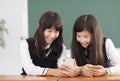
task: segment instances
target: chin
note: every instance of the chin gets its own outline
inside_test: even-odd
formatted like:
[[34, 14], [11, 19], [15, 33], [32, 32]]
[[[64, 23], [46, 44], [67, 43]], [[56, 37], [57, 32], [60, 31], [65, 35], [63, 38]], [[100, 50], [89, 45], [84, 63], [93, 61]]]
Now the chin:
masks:
[[84, 47], [82, 48], [86, 48], [88, 47]]
[[48, 44], [50, 44], [54, 42], [52, 41], [53, 42], [48, 42]]
[[83, 46], [83, 48], [87, 48], [89, 46]]

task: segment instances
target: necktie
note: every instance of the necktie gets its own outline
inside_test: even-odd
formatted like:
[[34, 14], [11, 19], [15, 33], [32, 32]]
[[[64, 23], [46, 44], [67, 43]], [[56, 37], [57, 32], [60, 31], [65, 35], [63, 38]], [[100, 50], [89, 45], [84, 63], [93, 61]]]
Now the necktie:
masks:
[[49, 50], [49, 48], [48, 48], [44, 50], [45, 52], [46, 55]]

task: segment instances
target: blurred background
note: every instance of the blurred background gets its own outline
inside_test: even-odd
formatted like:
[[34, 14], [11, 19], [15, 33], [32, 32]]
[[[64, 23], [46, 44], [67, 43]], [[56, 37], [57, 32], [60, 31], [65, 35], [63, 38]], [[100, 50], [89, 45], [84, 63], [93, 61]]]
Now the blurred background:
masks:
[[[104, 35], [105, 36], [111, 38], [114, 43], [116, 47], [120, 54], [120, 51], [120, 7], [120, 0], [0, 0], [0, 21], [3, 20], [6, 22], [0, 27], [5, 27], [6, 30], [7, 28], [8, 33], [4, 32], [3, 31], [3, 36], [2, 34], [5, 43], [5, 47], [0, 46], [0, 75], [19, 75], [21, 72], [20, 52], [20, 46], [21, 40], [28, 38], [33, 36], [37, 26], [40, 16], [45, 12], [49, 10], [52, 10], [57, 12], [61, 15], [64, 25], [64, 42], [67, 47], [67, 49], [70, 49], [70, 45], [72, 36], [72, 28], [75, 21], [78, 16], [85, 14], [93, 14], [97, 19], [101, 26], [102, 31]], [[1, 37], [1, 32], [0, 35]]]

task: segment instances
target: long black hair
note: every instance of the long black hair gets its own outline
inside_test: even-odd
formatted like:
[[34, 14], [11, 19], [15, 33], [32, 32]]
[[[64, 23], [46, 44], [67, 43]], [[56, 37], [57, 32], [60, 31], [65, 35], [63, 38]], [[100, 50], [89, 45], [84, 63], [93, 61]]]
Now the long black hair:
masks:
[[101, 65], [105, 65], [104, 61], [104, 57], [102, 49], [103, 40], [103, 36], [101, 31], [100, 26], [96, 19], [93, 15], [89, 14], [87, 15], [83, 15], [77, 18], [74, 24], [73, 31], [72, 41], [71, 45], [71, 49], [72, 57], [76, 59], [78, 65], [83, 65], [85, 64], [85, 60], [84, 53], [82, 46], [77, 40], [76, 38], [76, 34], [77, 32], [81, 32], [85, 30], [89, 31], [91, 35], [92, 39], [91, 37], [91, 43], [89, 47], [89, 62], [92, 64], [97, 65], [97, 64]]
[[63, 47], [62, 43], [63, 45], [63, 25], [62, 20], [60, 16], [57, 12], [52, 11], [48, 11], [44, 13], [41, 17], [39, 21], [39, 25], [36, 31], [34, 36], [35, 40], [36, 50], [35, 49], [36, 54], [35, 52], [36, 56], [38, 56], [40, 58], [44, 58], [45, 56], [44, 51], [45, 47], [45, 43], [44, 34], [45, 29], [50, 29], [53, 25], [58, 32], [59, 30], [59, 36], [55, 39], [51, 45], [51, 53], [55, 55], [57, 59], [60, 55], [61, 55]]

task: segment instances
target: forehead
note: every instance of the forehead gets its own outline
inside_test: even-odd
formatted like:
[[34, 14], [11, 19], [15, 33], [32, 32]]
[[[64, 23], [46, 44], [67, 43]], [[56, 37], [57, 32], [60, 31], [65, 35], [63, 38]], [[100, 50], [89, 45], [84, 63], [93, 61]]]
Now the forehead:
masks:
[[56, 27], [54, 26], [52, 26], [46, 29], [56, 30]]
[[76, 32], [76, 35], [91, 35], [89, 31], [85, 30], [84, 30], [80, 32]]

